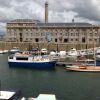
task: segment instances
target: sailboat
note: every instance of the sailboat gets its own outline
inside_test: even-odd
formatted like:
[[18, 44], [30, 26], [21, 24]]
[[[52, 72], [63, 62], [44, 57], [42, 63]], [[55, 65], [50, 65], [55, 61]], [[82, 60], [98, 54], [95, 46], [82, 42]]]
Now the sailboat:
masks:
[[[95, 49], [93, 49], [94, 54], [93, 57], [94, 55], [94, 64], [92, 65], [88, 65], [88, 63], [78, 63], [71, 65], [66, 65], [66, 69], [67, 71], [71, 71], [84, 72], [100, 72], [100, 62], [98, 62], [98, 60], [96, 58], [95, 53]], [[95, 47], [94, 38], [94, 34], [93, 37], [93, 48]], [[93, 33], [93, 25], [92, 27], [92, 35]]]

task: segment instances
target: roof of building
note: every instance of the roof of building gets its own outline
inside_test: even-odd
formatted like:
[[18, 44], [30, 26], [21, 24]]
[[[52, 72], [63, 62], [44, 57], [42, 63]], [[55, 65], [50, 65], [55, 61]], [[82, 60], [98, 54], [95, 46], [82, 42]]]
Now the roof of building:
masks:
[[12, 23], [40, 23], [40, 21], [39, 20], [29, 19], [16, 19], [9, 22]]
[[72, 23], [37, 23], [37, 25], [42, 26], [52, 26], [65, 27], [63, 26], [68, 27], [91, 27], [93, 25], [89, 23], [76, 23], [70, 22]]
[[12, 23], [10, 24], [15, 23], [35, 23], [37, 26], [42, 27], [93, 27], [91, 26], [96, 27], [98, 26], [94, 25], [93, 25], [89, 23], [81, 22], [77, 22], [63, 23], [43, 23], [38, 20], [30, 19], [17, 19], [13, 20], [7, 23]]

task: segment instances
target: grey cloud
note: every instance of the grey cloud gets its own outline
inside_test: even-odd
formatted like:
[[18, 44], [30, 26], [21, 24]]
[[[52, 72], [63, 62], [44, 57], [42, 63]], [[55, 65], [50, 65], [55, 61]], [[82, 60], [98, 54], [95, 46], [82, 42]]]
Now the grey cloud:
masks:
[[[68, 22], [72, 20], [72, 18], [75, 18], [77, 22], [82, 21], [86, 22], [99, 23], [100, 21], [99, 21], [100, 19], [100, 10], [99, 6], [100, 6], [100, 2], [97, 1], [99, 0], [94, 0], [99, 5], [96, 5], [93, 1], [93, 0], [48, 0], [49, 6], [49, 22]], [[0, 0], [0, 22], [3, 23], [5, 23], [9, 21], [10, 20], [21, 18], [32, 18], [37, 19], [43, 22], [44, 20], [44, 5], [46, 0]], [[3, 25], [1, 23], [0, 27]]]
[[8, 7], [6, 8], [11, 7], [11, 4], [12, 0], [10, 0], [10, 3], [9, 0], [0, 0], [0, 7]]
[[72, 10], [78, 13], [78, 16], [75, 17], [81, 17], [86, 18], [91, 20], [98, 21], [100, 20], [100, 13], [99, 15], [100, 10], [98, 9], [97, 5], [94, 4], [90, 1], [92, 0], [86, 0], [82, 1], [80, 3], [80, 1], [76, 3], [77, 6]]

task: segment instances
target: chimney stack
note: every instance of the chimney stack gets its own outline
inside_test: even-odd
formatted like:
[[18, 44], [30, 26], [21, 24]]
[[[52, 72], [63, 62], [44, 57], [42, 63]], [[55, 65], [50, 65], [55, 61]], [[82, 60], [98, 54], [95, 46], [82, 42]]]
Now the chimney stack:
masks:
[[45, 23], [48, 23], [48, 2], [46, 0], [45, 5]]

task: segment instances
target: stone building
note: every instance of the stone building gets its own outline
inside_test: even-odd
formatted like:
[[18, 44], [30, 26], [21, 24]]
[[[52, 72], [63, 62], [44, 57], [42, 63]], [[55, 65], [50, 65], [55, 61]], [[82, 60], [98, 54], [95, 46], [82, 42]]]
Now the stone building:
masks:
[[[44, 43], [49, 41], [49, 42], [56, 43], [91, 43], [89, 44], [93, 43], [93, 40], [95, 43], [99, 43], [100, 41], [100, 31], [99, 26], [95, 26], [91, 24], [87, 23], [73, 23], [75, 22], [69, 23], [42, 23], [36, 20], [26, 19], [16, 19], [18, 20], [14, 20], [8, 23], [7, 24], [7, 30], [6, 41], [11, 42], [29, 42], [38, 43], [36, 42], [42, 43], [42, 42]], [[50, 42], [48, 39], [47, 38], [51, 39], [50, 40]]]
[[92, 44], [94, 43], [99, 44], [100, 42], [100, 30], [99, 26], [90, 24], [88, 23], [78, 23], [73, 21], [70, 23], [49, 23], [48, 20], [48, 4], [46, 1], [45, 6], [45, 22], [43, 23], [37, 20], [29, 19], [19, 19], [13, 20], [7, 23], [6, 30], [7, 28], [7, 33], [5, 39], [6, 42], [25, 42], [38, 43], [49, 43], [47, 42], [54, 44], [86, 44]]

